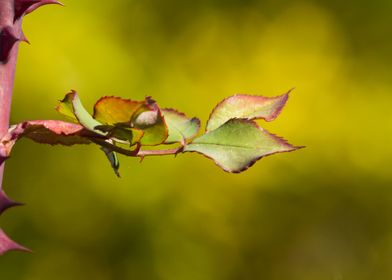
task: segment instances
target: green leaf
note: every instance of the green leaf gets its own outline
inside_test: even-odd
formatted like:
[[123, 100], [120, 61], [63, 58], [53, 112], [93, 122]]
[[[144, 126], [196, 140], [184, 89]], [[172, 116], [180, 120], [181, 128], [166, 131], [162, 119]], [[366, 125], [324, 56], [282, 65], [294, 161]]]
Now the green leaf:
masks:
[[183, 113], [177, 111], [173, 109], [161, 109], [164, 116], [166, 123], [168, 127], [168, 137], [165, 142], [167, 144], [178, 143], [176, 142], [185, 143], [189, 139], [193, 138], [198, 134], [200, 127], [200, 120], [196, 118], [189, 118]]
[[243, 171], [250, 167], [258, 160], [265, 156], [282, 152], [289, 152], [299, 148], [291, 145], [283, 139], [276, 136], [259, 127], [255, 122], [244, 119], [231, 119], [220, 127], [195, 139], [185, 147], [184, 152], [197, 152], [211, 158], [219, 166], [227, 172], [238, 173]]
[[269, 97], [249, 95], [240, 94], [229, 97], [225, 99], [217, 105], [211, 114], [207, 126], [207, 131], [213, 130], [219, 127], [231, 119], [235, 118], [239, 118], [251, 120], [256, 119], [263, 119], [267, 121], [272, 121], [278, 116], [288, 100], [290, 91], [283, 95], [275, 97]]
[[75, 93], [71, 92], [66, 95], [63, 100], [59, 101], [59, 103], [56, 108], [56, 112], [57, 111], [68, 119], [69, 120], [78, 123], [78, 120], [74, 113], [72, 101], [74, 94]]
[[94, 119], [87, 111], [83, 106], [80, 100], [76, 91], [72, 91], [67, 94], [57, 107], [59, 112], [68, 117], [71, 117], [71, 111], [73, 115], [82, 126], [89, 130], [101, 135], [105, 135], [108, 134], [94, 128], [103, 124]]

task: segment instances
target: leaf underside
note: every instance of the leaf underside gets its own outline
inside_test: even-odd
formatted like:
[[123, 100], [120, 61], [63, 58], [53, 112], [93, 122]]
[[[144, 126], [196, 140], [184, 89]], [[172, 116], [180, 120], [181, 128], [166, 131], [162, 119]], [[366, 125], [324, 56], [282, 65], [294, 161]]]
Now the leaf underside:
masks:
[[259, 96], [240, 94], [229, 97], [225, 99], [216, 106], [212, 112], [208, 121], [206, 130], [209, 131], [216, 129], [231, 119], [235, 118], [250, 119], [248, 120], [259, 119], [263, 119], [266, 121], [272, 121], [278, 116], [288, 100], [290, 91], [280, 96], [274, 97], [269, 97]]

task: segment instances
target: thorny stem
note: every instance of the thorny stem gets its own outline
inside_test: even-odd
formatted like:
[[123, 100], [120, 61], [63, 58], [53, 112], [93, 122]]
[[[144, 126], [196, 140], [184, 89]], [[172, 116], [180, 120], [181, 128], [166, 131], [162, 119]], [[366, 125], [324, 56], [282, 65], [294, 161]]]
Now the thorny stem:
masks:
[[[21, 27], [21, 20], [14, 21], [14, 0], [0, 0], [0, 135], [1, 137], [7, 133], [9, 126], [10, 113], [15, 70], [18, 51], [18, 45], [22, 34]], [[4, 169], [4, 162], [0, 166], [0, 190], [2, 189], [2, 185]]]
[[[0, 139], [8, 133], [10, 117], [12, 95], [18, 50], [19, 43], [22, 41], [28, 42], [22, 31], [22, 19], [24, 15], [33, 11], [43, 5], [50, 4], [61, 4], [55, 0], [0, 0]], [[0, 160], [0, 214], [9, 208], [20, 204], [9, 199], [3, 191], [4, 159]], [[12, 250], [30, 251], [13, 241], [0, 228], [0, 255]]]

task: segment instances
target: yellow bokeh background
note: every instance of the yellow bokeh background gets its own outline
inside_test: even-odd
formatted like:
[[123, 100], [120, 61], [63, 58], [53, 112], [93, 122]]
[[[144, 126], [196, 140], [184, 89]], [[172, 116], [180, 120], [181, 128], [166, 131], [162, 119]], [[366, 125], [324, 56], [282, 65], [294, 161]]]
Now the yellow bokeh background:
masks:
[[50, 147], [24, 140], [19, 142], [6, 166], [4, 188], [11, 197], [28, 205], [5, 213], [0, 220], [1, 227], [18, 241], [34, 250], [34, 254], [10, 253], [0, 259], [0, 279], [36, 280], [55, 279], [232, 280], [241, 279], [305, 280], [392, 279], [392, 175], [390, 169], [392, 130], [391, 96], [392, 28], [389, 22], [391, 1], [348, 1], [306, 0], [302, 1], [206, 0], [191, 2], [176, 0], [125, 0], [95, 1], [65, 1], [65, 7], [47, 6], [25, 18], [24, 30], [32, 45], [21, 44], [12, 109], [12, 123], [30, 119], [61, 119], [53, 108], [69, 89], [77, 90], [85, 106], [91, 109], [95, 101], [105, 94], [137, 99], [150, 95], [163, 107], [172, 107], [206, 121], [211, 110], [223, 98], [236, 93], [246, 93], [276, 96], [296, 87], [280, 117], [272, 123], [259, 123], [266, 129], [288, 139], [293, 145], [306, 145], [306, 149], [265, 158], [246, 172], [238, 175], [223, 172], [211, 161], [196, 154], [150, 158], [140, 164], [137, 159], [120, 157], [122, 179], [116, 178], [105, 157], [96, 146]]

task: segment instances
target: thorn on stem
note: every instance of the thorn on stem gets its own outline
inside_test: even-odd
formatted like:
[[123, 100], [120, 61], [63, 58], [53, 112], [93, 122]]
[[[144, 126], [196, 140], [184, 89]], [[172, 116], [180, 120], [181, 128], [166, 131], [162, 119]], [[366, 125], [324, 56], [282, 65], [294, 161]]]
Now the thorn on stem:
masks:
[[12, 240], [5, 234], [3, 230], [0, 229], [0, 255], [4, 255], [6, 253], [10, 251], [17, 251], [32, 252], [31, 250], [20, 245]]
[[13, 47], [20, 39], [15, 36], [12, 31], [12, 27], [8, 26], [4, 28], [3, 28], [0, 33], [0, 63], [5, 64], [7, 63], [9, 59], [10, 53]]
[[0, 215], [6, 210], [12, 207], [20, 206], [24, 205], [22, 203], [16, 202], [12, 200], [6, 195], [4, 191], [1, 190], [0, 193]]
[[60, 2], [55, 0], [15, 0], [14, 9], [14, 22], [16, 21], [25, 15], [30, 13], [37, 9], [38, 8], [44, 5], [51, 4], [55, 4], [63, 6], [64, 5]]

